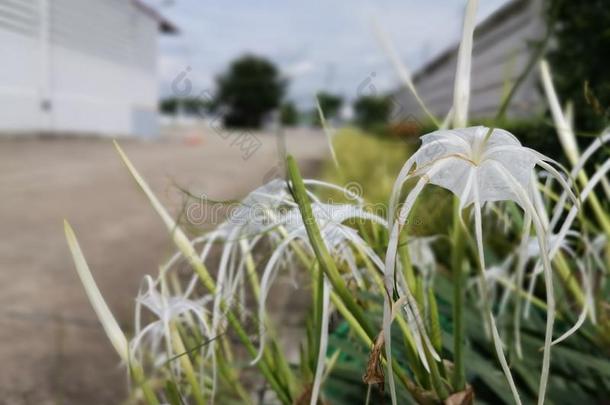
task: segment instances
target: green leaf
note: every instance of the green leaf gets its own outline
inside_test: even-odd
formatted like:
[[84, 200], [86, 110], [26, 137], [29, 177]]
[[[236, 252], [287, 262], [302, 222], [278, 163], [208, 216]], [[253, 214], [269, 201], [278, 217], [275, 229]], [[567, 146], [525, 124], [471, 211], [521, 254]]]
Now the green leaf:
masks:
[[168, 402], [172, 405], [184, 405], [183, 401], [178, 388], [175, 382], [171, 380], [167, 380], [165, 386], [165, 395]]

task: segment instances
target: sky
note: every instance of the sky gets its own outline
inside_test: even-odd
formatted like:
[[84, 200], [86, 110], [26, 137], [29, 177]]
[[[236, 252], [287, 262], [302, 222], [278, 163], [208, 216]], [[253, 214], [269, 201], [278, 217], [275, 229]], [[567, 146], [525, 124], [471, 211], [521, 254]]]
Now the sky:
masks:
[[[173, 36], [164, 35], [160, 39], [159, 71], [161, 96], [213, 94], [215, 77], [224, 71], [233, 59], [245, 53], [251, 53], [267, 57], [275, 63], [290, 82], [287, 97], [301, 108], [313, 107], [315, 94], [322, 89], [342, 95], [346, 100], [352, 100], [364, 92], [381, 93], [398, 87], [398, 79], [374, 34], [372, 26], [374, 21], [385, 31], [409, 69], [415, 71], [433, 57], [459, 40], [465, 4], [465, 0], [311, 0], [307, 1], [251, 0], [204, 1], [200, 0], [147, 0], [160, 12], [178, 26], [181, 34]], [[484, 0], [479, 3], [478, 18], [479, 22], [508, 0]], [[181, 79], [189, 80], [190, 92]]]

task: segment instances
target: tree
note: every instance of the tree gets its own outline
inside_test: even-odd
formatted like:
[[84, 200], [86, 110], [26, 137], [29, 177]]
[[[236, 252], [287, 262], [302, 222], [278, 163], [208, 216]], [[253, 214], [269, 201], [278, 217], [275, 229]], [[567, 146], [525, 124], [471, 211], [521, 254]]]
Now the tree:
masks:
[[391, 110], [391, 101], [388, 97], [374, 96], [361, 96], [353, 103], [356, 123], [364, 128], [370, 128], [377, 125], [386, 124], [388, 120]]
[[287, 102], [281, 105], [280, 112], [280, 120], [283, 125], [289, 126], [293, 126], [297, 124], [299, 118], [299, 114], [293, 102]]
[[210, 108], [210, 103], [203, 99], [190, 97], [185, 98], [169, 97], [160, 101], [160, 112], [171, 115], [176, 115], [180, 111], [188, 115], [203, 115], [205, 111]]
[[260, 127], [266, 115], [273, 110], [278, 108], [285, 93], [286, 81], [281, 78], [278, 70], [273, 63], [264, 58], [252, 55], [245, 55], [232, 62], [227, 71], [217, 78], [217, 92], [215, 105], [220, 108], [224, 115], [224, 122], [226, 126], [256, 128]]
[[[343, 98], [340, 96], [325, 92], [318, 92], [317, 97], [318, 101], [326, 119], [329, 120], [337, 117], [338, 114], [343, 102]], [[320, 123], [317, 110], [314, 116], [315, 117], [314, 122], [319, 125]]]
[[587, 131], [597, 131], [607, 125], [610, 117], [610, 76], [607, 71], [610, 60], [610, 8], [607, 0], [594, 0], [582, 2], [567, 0], [550, 0], [549, 5], [549, 19], [553, 24], [553, 37], [557, 44], [548, 55], [553, 71], [555, 84], [558, 92], [564, 102], [570, 100], [574, 103], [576, 128]]
[[178, 99], [174, 98], [166, 98], [161, 100], [159, 104], [159, 108], [162, 113], [170, 115], [174, 115], [177, 113], [178, 109]]

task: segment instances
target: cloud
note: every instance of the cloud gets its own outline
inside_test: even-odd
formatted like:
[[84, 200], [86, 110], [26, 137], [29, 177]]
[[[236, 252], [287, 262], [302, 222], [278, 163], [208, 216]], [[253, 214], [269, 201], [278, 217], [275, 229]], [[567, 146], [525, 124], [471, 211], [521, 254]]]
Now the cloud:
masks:
[[[162, 88], [168, 89], [168, 85], [185, 66], [191, 66], [193, 81], [203, 88], [213, 86], [213, 77], [225, 69], [232, 59], [246, 52], [259, 54], [272, 59], [290, 79], [289, 96], [299, 104], [312, 106], [315, 93], [323, 88], [340, 94], [349, 99], [356, 97], [358, 87], [371, 73], [375, 73], [375, 86], [380, 91], [388, 91], [398, 85], [398, 80], [375, 39], [371, 29], [371, 18], [375, 17], [393, 40], [401, 55], [411, 69], [415, 70], [432, 57], [458, 40], [465, 0], [433, 0], [425, 2], [418, 0], [340, 0], [331, 1], [315, 0], [304, 2], [234, 0], [230, 3], [181, 0], [161, 11], [179, 26], [182, 33], [179, 37], [162, 37], [160, 68]], [[508, 0], [489, 0], [481, 3], [480, 19]]]
[[313, 62], [308, 60], [303, 60], [287, 66], [284, 69], [288, 77], [293, 78], [297, 78], [305, 75], [311, 72], [316, 68]]
[[[200, 69], [196, 69], [185, 60], [179, 56], [168, 54], [161, 54], [159, 61], [160, 89], [161, 97], [183, 96], [194, 97], [204, 91], [210, 91], [213, 86], [213, 76], [209, 73]], [[186, 91], [187, 87], [191, 90]]]

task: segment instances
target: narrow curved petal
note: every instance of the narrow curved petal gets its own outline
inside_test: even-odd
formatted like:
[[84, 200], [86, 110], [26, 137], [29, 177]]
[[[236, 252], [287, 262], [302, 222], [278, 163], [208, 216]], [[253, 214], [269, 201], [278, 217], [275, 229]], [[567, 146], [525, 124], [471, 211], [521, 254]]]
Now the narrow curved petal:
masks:
[[253, 365], [257, 363], [262, 358], [265, 342], [264, 324], [265, 314], [265, 303], [269, 291], [277, 272], [277, 268], [276, 264], [283, 254], [286, 247], [298, 236], [295, 232], [291, 235], [287, 236], [280, 246], [276, 248], [271, 257], [267, 263], [261, 279], [258, 316], [259, 328], [259, 349], [257, 354], [250, 364]]
[[[552, 341], [551, 345], [557, 344], [563, 341], [569, 337], [577, 331], [584, 323], [586, 319], [590, 304], [589, 300], [585, 300], [584, 304], [581, 309], [579, 316], [576, 322], [572, 327], [559, 337]], [[587, 280], [587, 277], [583, 269], [579, 266], [582, 278], [585, 283], [587, 292], [590, 292], [591, 289]]]
[[[524, 223], [517, 264], [516, 267], [516, 285], [518, 289], [522, 288], [527, 260], [527, 253], [526, 251], [530, 233], [532, 220], [530, 214], [525, 213], [524, 219]], [[515, 330], [515, 345], [517, 354], [520, 359], [523, 356], [522, 352], [520, 328], [522, 301], [519, 294], [515, 294], [514, 326]]]
[[[558, 234], [557, 238], [550, 248], [549, 256], [552, 259], [558, 251], [561, 246], [575, 219], [579, 208], [578, 206], [573, 206], [566, 217]], [[583, 203], [592, 191], [593, 189], [610, 170], [610, 160], [606, 160], [600, 168], [591, 178], [587, 185], [582, 191], [580, 195], [580, 202]]]
[[475, 236], [477, 246], [479, 262], [481, 271], [481, 279], [484, 308], [492, 334], [492, 340], [504, 374], [507, 380], [516, 403], [520, 405], [521, 403], [520, 397], [513, 378], [507, 363], [502, 345], [502, 341], [496, 327], [494, 317], [490, 309], [490, 305], [485, 296], [487, 293], [486, 283], [484, 273], [486, 268], [485, 261], [483, 243], [482, 221], [481, 214], [481, 207], [478, 199], [479, 191], [476, 182], [473, 188], [474, 198]]
[[500, 165], [495, 165], [496, 169], [507, 181], [507, 183], [512, 185], [520, 197], [523, 209], [529, 212], [532, 218], [540, 248], [543, 265], [547, 295], [547, 317], [545, 335], [545, 341], [543, 355], [543, 361], [538, 396], [538, 404], [543, 405], [546, 391], [550, 366], [550, 356], [552, 336], [555, 313], [555, 304], [553, 288], [552, 271], [550, 261], [550, 256], [547, 244], [548, 236], [533, 205], [529, 199], [524, 189], [505, 168]]

